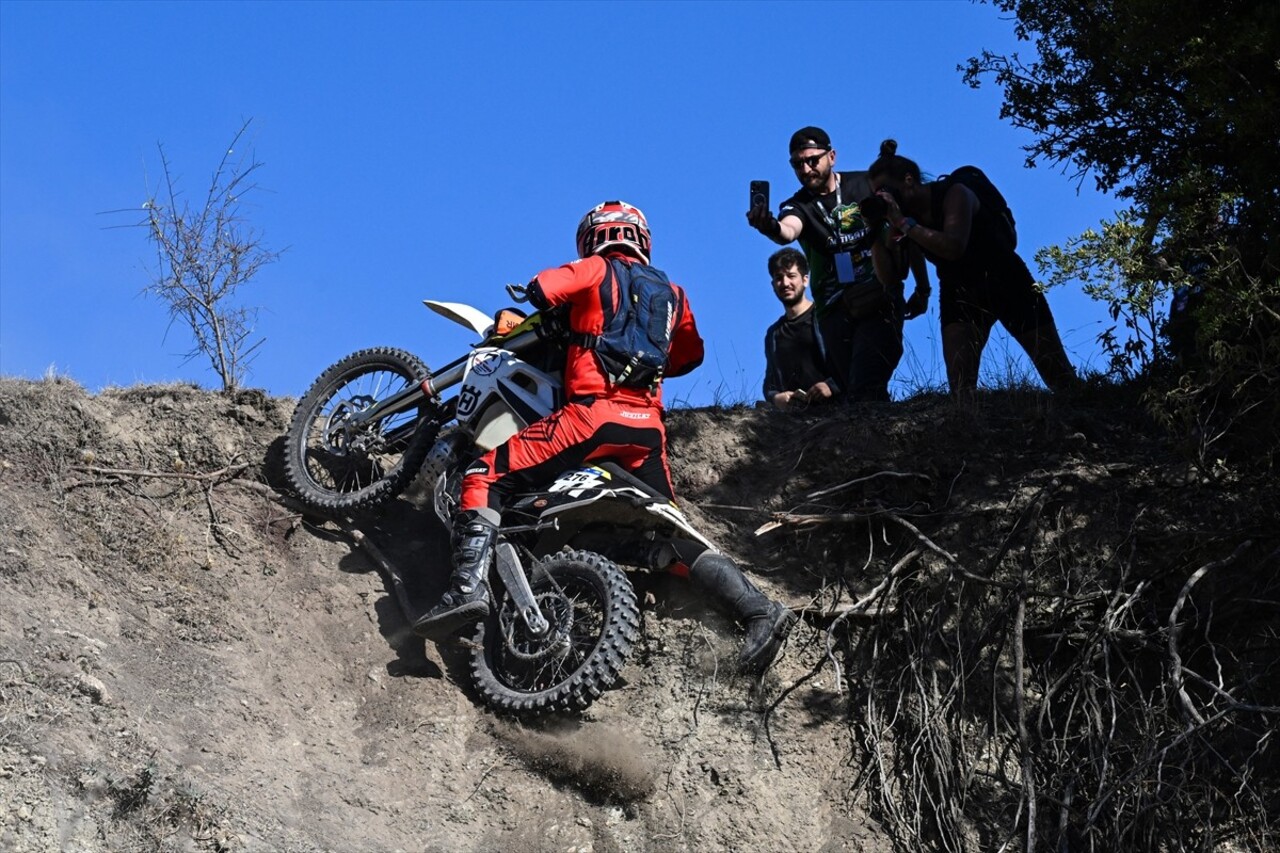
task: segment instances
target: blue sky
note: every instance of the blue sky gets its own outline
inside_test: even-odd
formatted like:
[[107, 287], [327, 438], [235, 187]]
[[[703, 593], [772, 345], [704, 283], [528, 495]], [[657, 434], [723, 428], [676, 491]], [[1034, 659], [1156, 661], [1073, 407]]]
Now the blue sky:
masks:
[[[687, 288], [709, 353], [703, 369], [669, 383], [668, 398], [696, 405], [756, 399], [763, 371], [762, 333], [781, 311], [769, 288], [764, 261], [776, 247], [744, 224], [749, 180], [770, 180], [774, 206], [796, 188], [785, 148], [792, 130], [814, 123], [831, 133], [842, 169], [865, 168], [886, 136], [931, 174], [972, 162], [985, 168], [1010, 201], [1028, 261], [1037, 247], [1061, 242], [1112, 215], [1116, 202], [1046, 166], [1027, 170], [1021, 148], [1031, 137], [998, 119], [1000, 92], [992, 85], [968, 89], [955, 66], [985, 50], [1030, 52], [995, 9], [965, 2], [724, 3], [30, 2], [0, 0], [0, 373], [34, 378], [54, 369], [95, 391], [105, 386], [181, 380], [216, 388], [217, 378], [202, 359], [183, 363], [190, 332], [168, 324], [167, 307], [142, 294], [154, 256], [142, 229], [119, 228], [142, 215], [103, 213], [141, 206], [160, 171], [159, 142], [188, 196], [198, 197], [235, 130], [252, 118], [246, 145], [263, 165], [246, 213], [268, 247], [285, 252], [242, 291], [243, 303], [260, 308], [257, 331], [265, 339], [245, 384], [281, 395], [299, 395], [324, 367], [353, 350], [376, 345], [406, 347], [434, 366], [449, 361], [471, 344], [467, 332], [430, 314], [422, 298], [468, 301], [489, 313], [506, 302], [502, 286], [573, 258], [575, 224], [587, 209], [605, 198], [622, 198], [645, 209], [654, 232], [654, 262]], [[1069, 352], [1080, 366], [1102, 367], [1095, 336], [1108, 324], [1105, 308], [1067, 286], [1048, 295]], [[893, 386], [897, 393], [942, 381], [936, 289], [929, 314], [907, 323], [907, 352]], [[997, 334], [983, 365], [1001, 375], [1021, 356]]]

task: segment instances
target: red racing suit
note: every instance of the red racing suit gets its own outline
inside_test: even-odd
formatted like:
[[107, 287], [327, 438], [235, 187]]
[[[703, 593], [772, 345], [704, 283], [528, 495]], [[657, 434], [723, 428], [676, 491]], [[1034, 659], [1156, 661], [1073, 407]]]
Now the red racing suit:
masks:
[[[672, 500], [674, 496], [667, 460], [660, 387], [651, 390], [610, 385], [590, 348], [570, 343], [563, 377], [567, 405], [525, 428], [472, 464], [463, 478], [460, 511], [486, 508], [500, 512], [510, 496], [548, 484], [561, 473], [597, 460], [615, 462]], [[608, 266], [605, 257], [596, 255], [539, 273], [530, 286], [531, 302], [540, 309], [569, 305], [568, 323], [573, 336], [602, 334], [605, 316], [600, 297]], [[674, 325], [665, 376], [680, 376], [700, 366], [705, 351], [682, 287], [674, 285], [681, 307]], [[614, 253], [609, 256], [632, 264], [631, 257]]]

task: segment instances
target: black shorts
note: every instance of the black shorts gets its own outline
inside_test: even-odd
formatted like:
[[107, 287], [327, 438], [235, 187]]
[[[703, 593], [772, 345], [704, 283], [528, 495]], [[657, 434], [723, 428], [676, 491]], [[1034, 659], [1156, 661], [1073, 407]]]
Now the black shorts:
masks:
[[997, 320], [1011, 333], [1018, 334], [1051, 325], [1053, 320], [1047, 301], [1022, 260], [1015, 256], [1000, 268], [964, 270], [940, 279], [940, 319], [943, 327], [953, 323], [962, 323], [976, 326], [989, 331]]

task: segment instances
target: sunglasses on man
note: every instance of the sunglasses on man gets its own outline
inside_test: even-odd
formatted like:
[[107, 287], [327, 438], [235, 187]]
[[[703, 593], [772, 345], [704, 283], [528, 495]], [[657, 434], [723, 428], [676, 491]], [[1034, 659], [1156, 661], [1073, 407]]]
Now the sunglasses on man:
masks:
[[821, 160], [829, 153], [829, 149], [820, 154], [802, 157], [792, 157], [789, 161], [793, 170], [799, 170], [804, 165], [811, 169], [816, 169]]

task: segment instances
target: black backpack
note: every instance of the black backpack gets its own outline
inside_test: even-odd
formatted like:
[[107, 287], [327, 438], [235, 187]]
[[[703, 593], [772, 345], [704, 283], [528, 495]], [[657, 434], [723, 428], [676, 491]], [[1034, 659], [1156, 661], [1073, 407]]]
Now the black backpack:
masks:
[[[610, 259], [600, 293], [604, 320], [602, 333], [598, 335], [580, 334], [574, 336], [574, 343], [592, 350], [610, 385], [638, 388], [653, 388], [661, 381], [667, 367], [673, 331], [684, 308], [680, 295], [663, 272], [650, 266]], [[616, 281], [618, 302], [614, 303], [614, 286]]]
[[949, 182], [957, 182], [969, 188], [978, 198], [982, 209], [992, 213], [992, 220], [1011, 249], [1016, 249], [1017, 241], [1015, 219], [1005, 199], [1001, 193], [980, 168], [970, 165], [957, 168], [948, 175], [943, 176], [941, 180]]

